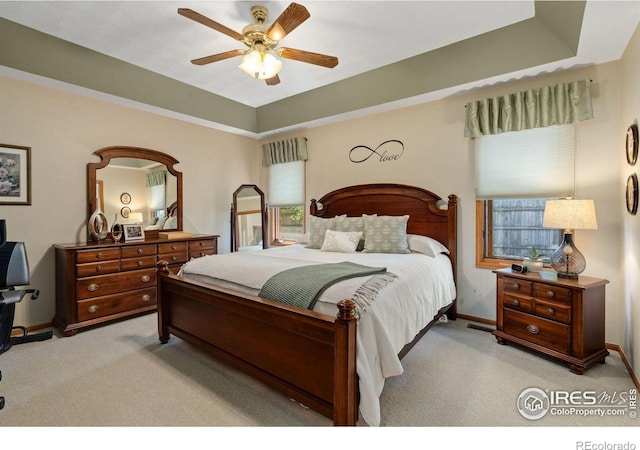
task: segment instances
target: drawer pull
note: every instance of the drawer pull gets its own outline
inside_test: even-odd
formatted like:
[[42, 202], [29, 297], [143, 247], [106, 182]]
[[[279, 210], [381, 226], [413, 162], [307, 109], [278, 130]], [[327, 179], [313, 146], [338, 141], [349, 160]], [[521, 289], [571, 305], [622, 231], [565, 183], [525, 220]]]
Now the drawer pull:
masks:
[[201, 242], [198, 244], [202, 247], [205, 246], [205, 243]]
[[515, 299], [513, 299], [513, 305], [517, 306], [521, 305], [520, 304], [519, 300]]
[[138, 248], [137, 251], [138, 254], [142, 254], [143, 253], [143, 249], [142, 248]]
[[554, 308], [549, 307], [548, 309], [547, 307], [547, 310], [548, 314], [552, 315], [556, 313], [555, 312]]
[[202, 252], [200, 253], [200, 257], [202, 257], [206, 255], [206, 253]]
[[547, 290], [546, 293], [548, 297], [553, 297], [555, 296], [555, 292], [550, 290]]
[[520, 289], [520, 285], [519, 283], [515, 283], [513, 286], [514, 290], [518, 290]]
[[539, 334], [540, 331], [539, 328], [532, 324], [528, 324], [526, 328], [530, 333], [535, 335]]
[[97, 291], [100, 285], [93, 283], [87, 287], [88, 291], [93, 292]]
[[143, 265], [143, 261], [139, 260], [138, 259], [137, 264], [138, 266], [142, 266]]
[[101, 272], [103, 269], [101, 265], [97, 266], [95, 270], [97, 271], [95, 272]]
[[175, 261], [178, 259], [176, 256], [172, 256], [172, 260]]
[[99, 306], [97, 305], [92, 305], [88, 307], [87, 310], [89, 313], [93, 314], [99, 311]]
[[96, 258], [102, 258], [102, 254], [101, 252], [97, 252], [96, 254]]
[[146, 294], [141, 297], [142, 302], [148, 302], [150, 299], [151, 298], [150, 295]]
[[172, 244], [171, 249], [175, 251], [177, 248], [174, 244], [173, 246]]
[[151, 278], [149, 275], [145, 275], [141, 277], [141, 281], [147, 283], [145, 282], [149, 282]]

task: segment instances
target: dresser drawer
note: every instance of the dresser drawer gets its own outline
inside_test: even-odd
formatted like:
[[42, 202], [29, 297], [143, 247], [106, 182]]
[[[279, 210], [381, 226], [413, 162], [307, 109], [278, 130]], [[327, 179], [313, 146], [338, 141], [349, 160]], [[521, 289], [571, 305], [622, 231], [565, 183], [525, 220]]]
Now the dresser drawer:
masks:
[[118, 259], [120, 258], [120, 248], [104, 248], [106, 249], [101, 249], [81, 250], [76, 253], [76, 262], [79, 264], [88, 263]]
[[504, 309], [504, 332], [509, 334], [557, 351], [566, 354], [570, 353], [570, 326], [514, 310]]
[[77, 283], [77, 299], [81, 300], [89, 298], [107, 295], [156, 285], [156, 272], [155, 268], [150, 268], [119, 273], [79, 279]]
[[148, 245], [143, 244], [139, 245], [129, 246], [122, 247], [122, 258], [133, 258], [137, 257], [142, 256], [156, 255], [156, 246], [147, 244]]
[[141, 308], [156, 306], [157, 302], [156, 291], [155, 287], [143, 289], [118, 294], [99, 297], [83, 300], [77, 302], [77, 312], [78, 320], [83, 321], [114, 314], [133, 310]]
[[204, 249], [199, 249], [190, 251], [189, 256], [189, 258], [197, 258], [209, 255], [212, 255], [217, 253], [215, 248], [202, 248]]
[[136, 258], [122, 259], [121, 262], [121, 266], [122, 270], [131, 270], [144, 268], [155, 267], [156, 263], [156, 255], [146, 256]]
[[103, 262], [80, 264], [76, 266], [76, 276], [81, 277], [92, 276], [117, 272], [120, 270], [120, 262], [119, 258], [114, 260], [104, 261]]
[[531, 296], [533, 289], [532, 290], [533, 282], [509, 277], [503, 277], [503, 288], [505, 292], [516, 292], [519, 294], [527, 296]]
[[555, 302], [548, 302], [537, 299], [535, 303], [535, 314], [541, 317], [543, 317], [568, 324], [570, 324], [571, 318], [571, 307], [567, 304]]
[[215, 249], [215, 239], [203, 239], [201, 240], [189, 241], [188, 244], [189, 248], [189, 252], [192, 254], [211, 249]]
[[534, 290], [534, 296], [539, 299], [546, 300], [551, 300], [568, 304], [570, 304], [571, 300], [571, 289], [556, 286], [539, 283], [535, 283]]
[[188, 259], [186, 251], [185, 252], [168, 254], [160, 255], [158, 257], [159, 260], [164, 260], [171, 264], [185, 263]]
[[164, 243], [158, 244], [158, 254], [163, 256], [168, 254], [181, 253], [181, 252], [185, 254], [185, 259], [188, 249], [187, 242], [182, 241], [180, 242], [174, 242]]
[[529, 297], [523, 297], [509, 294], [505, 292], [503, 295], [503, 306], [506, 307], [523, 311], [528, 312], [534, 312], [533, 303], [533, 298]]

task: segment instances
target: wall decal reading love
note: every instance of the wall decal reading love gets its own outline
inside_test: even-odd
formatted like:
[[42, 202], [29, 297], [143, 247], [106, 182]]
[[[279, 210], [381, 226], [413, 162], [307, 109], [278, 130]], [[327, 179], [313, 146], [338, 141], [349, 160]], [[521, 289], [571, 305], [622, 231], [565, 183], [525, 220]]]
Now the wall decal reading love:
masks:
[[374, 149], [364, 145], [359, 145], [352, 148], [349, 152], [349, 159], [354, 163], [362, 163], [373, 157], [374, 162], [376, 160], [381, 163], [386, 162], [396, 161], [401, 157], [404, 152], [404, 144], [398, 140], [392, 139], [383, 142]]

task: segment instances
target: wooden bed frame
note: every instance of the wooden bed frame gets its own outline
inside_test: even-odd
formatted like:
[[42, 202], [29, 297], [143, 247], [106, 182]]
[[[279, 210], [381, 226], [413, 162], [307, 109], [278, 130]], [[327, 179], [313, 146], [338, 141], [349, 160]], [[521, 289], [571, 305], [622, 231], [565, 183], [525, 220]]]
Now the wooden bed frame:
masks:
[[[347, 299], [339, 303], [336, 317], [288, 306], [284, 304], [190, 280], [185, 280], [169, 272], [165, 269], [159, 271], [158, 327], [160, 341], [165, 344], [172, 334], [200, 348], [208, 353], [333, 420], [335, 425], [355, 425], [358, 419], [358, 377], [356, 371], [356, 323], [353, 301]], [[456, 217], [457, 199], [455, 195], [449, 195], [448, 209], [439, 209], [440, 204], [448, 204], [433, 193], [420, 188], [396, 184], [371, 184], [341, 188], [311, 202], [310, 214], [321, 217], [332, 217], [342, 214], [359, 217], [363, 214], [394, 215], [410, 214], [407, 233], [433, 237], [448, 247], [456, 280], [457, 221]], [[444, 313], [451, 319], [456, 319], [456, 301], [442, 311], [398, 354], [402, 358], [410, 349]]]

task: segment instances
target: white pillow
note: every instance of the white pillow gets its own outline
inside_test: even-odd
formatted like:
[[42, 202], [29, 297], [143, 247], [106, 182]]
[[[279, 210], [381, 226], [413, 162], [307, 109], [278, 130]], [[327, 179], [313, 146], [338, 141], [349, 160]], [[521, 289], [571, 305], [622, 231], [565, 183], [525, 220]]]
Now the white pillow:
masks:
[[325, 252], [354, 253], [362, 236], [362, 232], [358, 231], [342, 232], [328, 229], [326, 231], [325, 238], [320, 251]]
[[173, 216], [175, 217], [170, 217], [167, 219], [162, 227], [162, 229], [173, 229], [177, 228], [177, 217]]
[[450, 254], [450, 251], [445, 246], [435, 239], [426, 236], [409, 234], [407, 236], [407, 241], [410, 251], [424, 254], [433, 257], [441, 253]]

